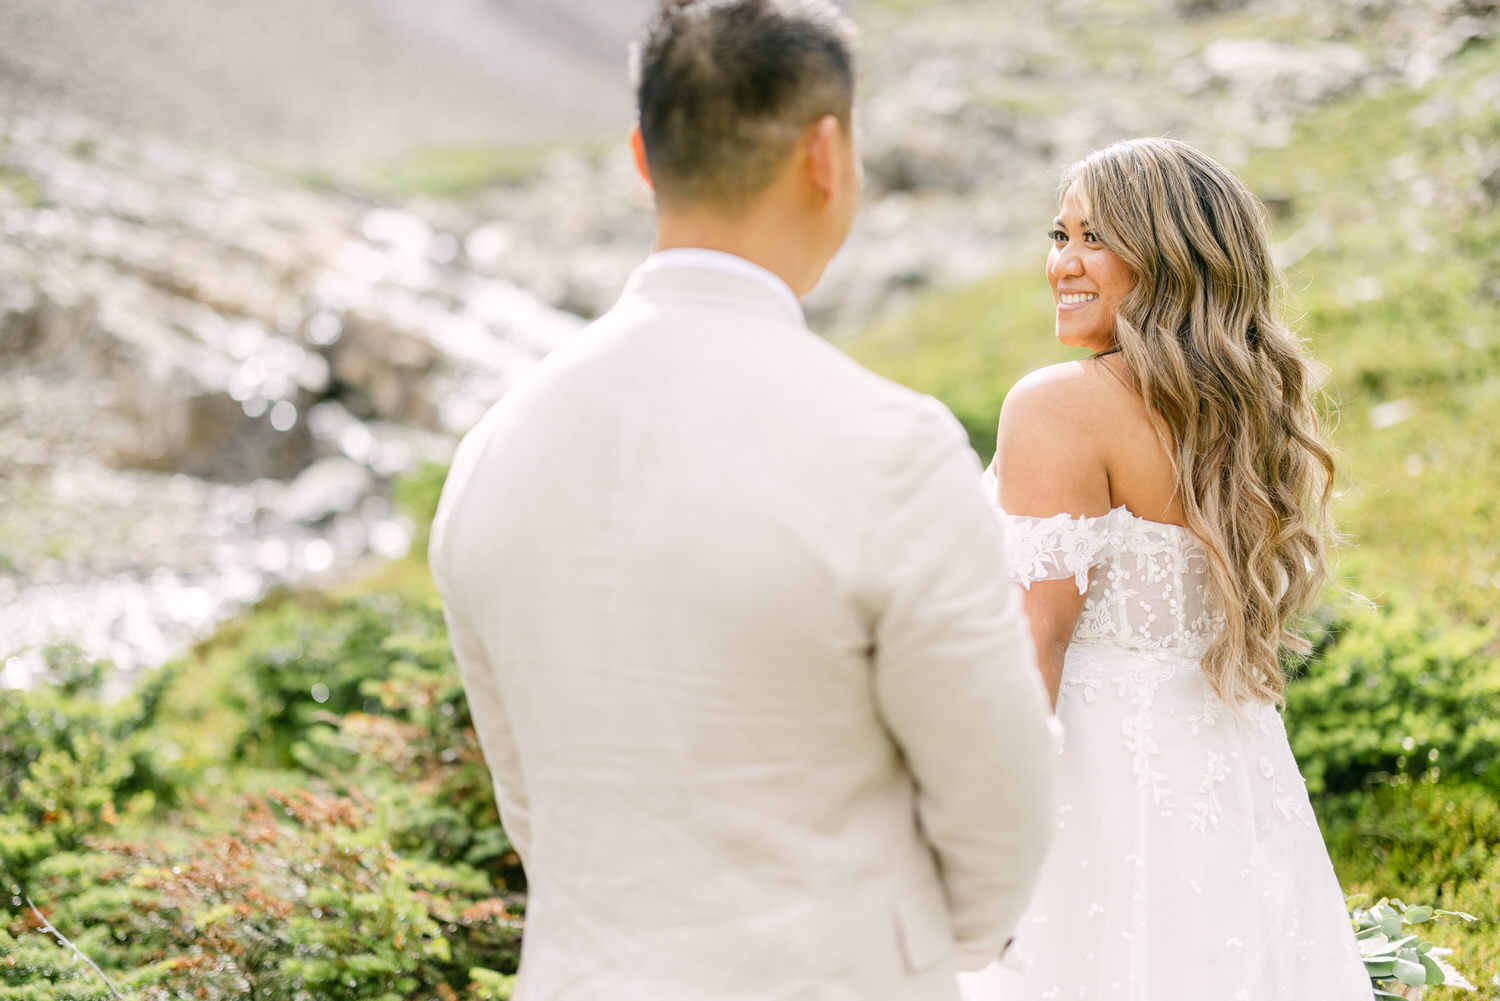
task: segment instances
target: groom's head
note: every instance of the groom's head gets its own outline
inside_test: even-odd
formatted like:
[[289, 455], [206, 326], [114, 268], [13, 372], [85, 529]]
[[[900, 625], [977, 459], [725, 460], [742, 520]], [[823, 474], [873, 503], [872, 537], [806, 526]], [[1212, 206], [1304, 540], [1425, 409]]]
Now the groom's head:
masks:
[[858, 198], [859, 174], [852, 129], [854, 27], [833, 0], [665, 0], [657, 10], [634, 51], [639, 120], [638, 152], [655, 191], [659, 212], [706, 211], [733, 217], [756, 211], [768, 194], [811, 170], [809, 181], [825, 199], [807, 198], [809, 211], [826, 210], [831, 253], [844, 238]]

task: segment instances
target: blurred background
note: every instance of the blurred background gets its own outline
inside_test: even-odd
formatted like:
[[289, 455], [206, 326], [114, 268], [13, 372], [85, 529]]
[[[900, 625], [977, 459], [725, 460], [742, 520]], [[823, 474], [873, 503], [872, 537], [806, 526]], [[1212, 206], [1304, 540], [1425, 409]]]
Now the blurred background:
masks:
[[[243, 790], [242, 767], [328, 780], [344, 712], [415, 720], [413, 706], [371, 685], [447, 664], [421, 560], [425, 528], [455, 439], [546, 353], [610, 305], [652, 239], [650, 203], [624, 148], [632, 113], [625, 47], [653, 5], [647, 0], [155, 0], [0, 0], [0, 683], [16, 708], [10, 773], [0, 738], [0, 789], [20, 804], [25, 780], [41, 798], [22, 828], [59, 811], [33, 773], [51, 740], [80, 762], [76, 697], [103, 697], [96, 728], [131, 747], [132, 772], [101, 785], [111, 805], [151, 790], [144, 830], [193, 783]], [[1500, 912], [1497, 618], [1500, 566], [1500, 3], [1484, 0], [1031, 0], [849, 0], [863, 35], [858, 113], [867, 198], [852, 238], [807, 306], [814, 325], [869, 366], [945, 400], [986, 460], [1004, 391], [1030, 368], [1060, 360], [1042, 268], [1060, 168], [1095, 147], [1135, 134], [1191, 140], [1239, 171], [1269, 208], [1294, 318], [1328, 375], [1333, 439], [1342, 453], [1340, 579], [1375, 607], [1333, 593], [1309, 631], [1318, 653], [1293, 686], [1288, 724], [1346, 885], [1479, 911], [1489, 928], [1469, 933], [1469, 973], [1492, 998]], [[0, 856], [14, 876], [71, 844], [61, 835], [9, 849], [0, 825]], [[452, 849], [495, 881], [518, 881], [502, 844]], [[466, 740], [458, 693], [446, 692], [448, 736]], [[104, 807], [93, 800], [73, 837], [81, 845]], [[38, 737], [43, 702], [58, 726]]]

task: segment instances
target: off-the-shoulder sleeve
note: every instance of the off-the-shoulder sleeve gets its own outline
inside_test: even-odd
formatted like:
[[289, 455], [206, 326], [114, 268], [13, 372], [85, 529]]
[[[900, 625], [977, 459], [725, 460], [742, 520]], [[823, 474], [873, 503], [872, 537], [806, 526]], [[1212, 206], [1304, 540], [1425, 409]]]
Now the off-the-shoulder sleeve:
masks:
[[1034, 581], [1073, 578], [1080, 594], [1086, 593], [1089, 585], [1088, 571], [1117, 552], [1122, 534], [1120, 514], [1126, 509], [1118, 508], [1101, 517], [1075, 516], [1065, 513], [1041, 518], [1008, 514], [998, 507], [997, 486], [993, 470], [986, 470], [981, 483], [1005, 526], [1005, 546], [1014, 580], [1028, 590]]

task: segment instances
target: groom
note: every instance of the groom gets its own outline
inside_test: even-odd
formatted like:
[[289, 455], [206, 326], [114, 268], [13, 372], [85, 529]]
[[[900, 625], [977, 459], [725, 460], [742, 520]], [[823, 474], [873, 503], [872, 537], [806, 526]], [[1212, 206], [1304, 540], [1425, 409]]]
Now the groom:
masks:
[[800, 303], [848, 234], [861, 183], [851, 122], [851, 27], [832, 0], [670, 0], [654, 15], [637, 53], [639, 127], [631, 141], [658, 206], [658, 249], [633, 274], [618, 304], [496, 406], [459, 448], [433, 530], [432, 565], [506, 830], [525, 864], [530, 888], [518, 1001], [955, 1001], [955, 967], [980, 967], [1001, 955], [1033, 882], [1047, 839], [1052, 742], [1028, 633], [1002, 554], [1001, 530], [978, 485], [979, 467], [954, 419], [937, 404], [870, 374], [806, 330]]

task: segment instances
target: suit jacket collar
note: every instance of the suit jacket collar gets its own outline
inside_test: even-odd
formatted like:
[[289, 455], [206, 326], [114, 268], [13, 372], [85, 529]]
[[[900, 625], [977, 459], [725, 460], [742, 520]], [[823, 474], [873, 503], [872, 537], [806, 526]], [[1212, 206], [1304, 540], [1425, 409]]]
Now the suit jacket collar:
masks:
[[[772, 282], [780, 281], [766, 271], [766, 279], [741, 269], [731, 270], [694, 260], [661, 266], [654, 255], [633, 272], [626, 285], [622, 297], [640, 296], [649, 299], [665, 299], [717, 305], [729, 311], [762, 313], [770, 318], [805, 329], [806, 323], [802, 309], [783, 284], [779, 290]], [[757, 267], [744, 262], [750, 268]]]

